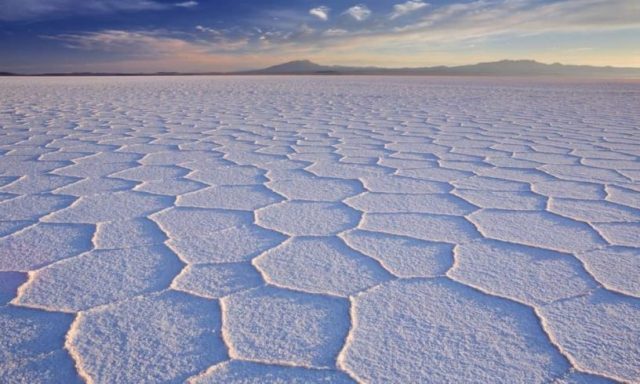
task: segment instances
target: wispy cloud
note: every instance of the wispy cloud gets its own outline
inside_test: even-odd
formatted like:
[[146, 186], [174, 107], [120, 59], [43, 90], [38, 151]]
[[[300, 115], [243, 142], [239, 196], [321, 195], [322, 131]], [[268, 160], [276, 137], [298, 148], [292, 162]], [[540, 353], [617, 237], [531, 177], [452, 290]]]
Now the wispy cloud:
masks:
[[208, 27], [205, 27], [201, 25], [197, 25], [195, 28], [197, 31], [206, 33], [210, 33], [216, 35], [221, 35], [222, 33], [222, 31], [212, 28]]
[[397, 18], [419, 10], [430, 5], [420, 0], [409, 0], [404, 3], [400, 4], [395, 4], [393, 7], [393, 11], [389, 16], [392, 20]]
[[174, 5], [177, 7], [188, 8], [192, 8], [198, 6], [199, 3], [196, 1], [185, 1], [183, 2], [175, 3]]
[[608, 30], [636, 26], [640, 26], [640, 2], [633, 0], [567, 0], [550, 3], [541, 3], [534, 0], [503, 0], [495, 1], [477, 0], [472, 2], [453, 4], [435, 9], [416, 22], [395, 28], [400, 36], [412, 35], [417, 38], [428, 39], [461, 40], [507, 34], [512, 36], [559, 32]]
[[64, 42], [68, 48], [122, 53], [128, 56], [151, 56], [155, 57], [173, 54], [176, 52], [203, 53], [207, 53], [204, 49], [179, 37], [174, 37], [168, 36], [166, 31], [135, 31], [113, 30], [103, 30], [105, 31], [70, 34], [63, 34], [52, 36], [44, 36], [44, 37]]
[[316, 7], [309, 10], [309, 14], [316, 17], [321, 20], [326, 21], [329, 19], [329, 14], [330, 10], [328, 7], [324, 6], [318, 6], [320, 7]]
[[[42, 37], [60, 42], [70, 49], [88, 51], [82, 62], [71, 65], [67, 62], [58, 66], [60, 70], [136, 72], [171, 71], [224, 71], [244, 69], [254, 69], [283, 59], [292, 60], [299, 57], [304, 57], [309, 50], [303, 47], [290, 47], [287, 53], [283, 53], [281, 45], [273, 49], [268, 42], [263, 41], [258, 38], [270, 33], [262, 30], [262, 35], [255, 33], [255, 43], [261, 45], [250, 50], [246, 49], [249, 41], [247, 37], [239, 36], [235, 38], [223, 36], [228, 31], [217, 30], [201, 26], [196, 30], [202, 33], [209, 33], [211, 38], [199, 39], [185, 33], [177, 33], [165, 30], [143, 30], [135, 31], [115, 30], [47, 36]], [[109, 59], [96, 59], [92, 52], [109, 53]], [[302, 35], [311, 30], [302, 28], [298, 33]]]
[[371, 11], [366, 5], [360, 4], [359, 5], [353, 6], [347, 9], [344, 13], [345, 14], [350, 16], [354, 19], [358, 21], [363, 21], [367, 19], [371, 16], [372, 12]]
[[222, 32], [208, 28], [199, 26], [195, 29], [211, 34], [205, 39], [198, 39], [184, 33], [173, 33], [163, 30], [132, 31], [116, 30], [105, 30], [97, 32], [70, 34], [64, 34], [43, 37], [63, 42], [68, 48], [91, 51], [110, 52], [126, 58], [151, 59], [160, 60], [175, 56], [201, 57], [212, 56], [219, 53], [239, 52], [249, 44], [248, 38], [244, 36], [230, 37], [224, 36]]
[[[560, 34], [619, 30], [623, 28], [640, 28], [640, 21], [636, 16], [640, 10], [640, 2], [633, 0], [566, 0], [549, 3], [543, 3], [537, 0], [477, 0], [427, 9], [423, 12], [390, 20], [390, 13], [367, 14], [367, 22], [345, 23], [341, 18], [329, 19], [329, 9], [321, 10], [323, 17], [311, 14], [322, 21], [326, 16], [326, 22], [307, 25], [310, 16], [300, 9], [298, 13], [280, 12], [255, 21], [250, 25], [225, 28], [196, 25], [189, 31], [153, 30], [107, 30], [50, 36], [69, 48], [110, 53], [120, 57], [161, 62], [175, 61], [177, 56], [188, 57], [203, 63], [224, 55], [230, 63], [234, 55], [237, 59], [235, 68], [246, 66], [248, 56], [272, 57], [276, 61], [301, 57], [337, 59], [359, 57], [370, 63], [398, 62], [415, 63], [428, 56], [424, 52], [467, 51], [473, 47], [483, 47], [488, 42], [531, 37], [539, 34], [552, 33]], [[357, 20], [349, 11], [358, 6], [354, 6], [341, 12]], [[363, 20], [361, 11], [354, 13]], [[592, 43], [585, 41], [580, 46]]]
[[325, 30], [322, 34], [325, 36], [333, 37], [338, 36], [343, 36], [349, 33], [348, 32], [348, 31], [343, 29], [337, 28], [332, 28]]
[[[417, 18], [388, 21], [388, 15], [382, 15], [371, 23], [355, 24], [345, 28], [339, 21], [327, 23], [326, 28], [313, 28], [306, 24], [301, 16], [289, 15], [291, 21], [282, 22], [282, 16], [270, 24], [222, 29], [199, 25], [195, 26], [195, 31], [208, 36], [197, 36], [194, 31], [179, 32], [166, 30], [152, 31], [120, 31], [112, 30], [108, 31], [58, 35], [58, 40], [83, 42], [85, 48], [100, 49], [94, 42], [120, 44], [126, 41], [147, 42], [149, 37], [182, 40], [193, 43], [198, 42], [212, 49], [227, 42], [230, 46], [244, 48], [248, 45], [266, 40], [273, 44], [290, 45], [321, 46], [326, 49], [327, 44], [338, 44], [334, 38], [326, 42], [322, 38], [341, 36], [339, 44], [357, 43], [363, 47], [400, 44], [404, 46], [417, 45], [426, 42], [442, 44], [473, 39], [484, 39], [498, 35], [521, 36], [551, 32], [595, 31], [634, 27], [640, 28], [640, 19], [634, 16], [640, 12], [640, 3], [633, 0], [567, 0], [550, 3], [541, 3], [536, 0], [477, 0], [472, 2], [452, 4], [433, 9]], [[343, 12], [357, 20], [374, 17], [366, 6], [356, 5]], [[308, 12], [315, 17], [329, 21], [329, 8], [317, 7]]]
[[199, 4], [195, 1], [189, 1], [174, 3], [166, 3], [153, 0], [0, 0], [0, 21], [12, 21], [38, 19], [42, 19], [67, 15], [102, 14], [121, 12], [143, 11], [156, 10], [167, 10], [176, 7], [190, 8]]

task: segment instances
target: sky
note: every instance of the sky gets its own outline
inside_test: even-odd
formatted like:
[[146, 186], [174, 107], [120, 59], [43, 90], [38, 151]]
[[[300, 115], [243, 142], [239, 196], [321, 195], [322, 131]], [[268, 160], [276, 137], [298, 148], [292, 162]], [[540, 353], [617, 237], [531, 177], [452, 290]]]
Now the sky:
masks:
[[532, 59], [547, 63], [602, 65], [640, 67], [640, 0], [365, 0], [359, 1], [275, 0], [0, 0], [0, 70], [23, 73], [90, 71], [127, 72], [179, 71], [183, 72], [230, 71], [260, 68], [292, 60], [307, 59], [322, 64], [391, 67], [414, 67], [469, 64], [506, 59]]

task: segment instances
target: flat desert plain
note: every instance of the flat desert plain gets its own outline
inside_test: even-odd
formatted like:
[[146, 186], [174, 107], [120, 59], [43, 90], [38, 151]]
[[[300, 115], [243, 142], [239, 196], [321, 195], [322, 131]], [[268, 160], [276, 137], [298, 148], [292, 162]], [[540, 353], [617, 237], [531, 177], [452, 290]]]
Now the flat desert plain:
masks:
[[122, 77], [2, 78], [0, 82], [0, 375], [6, 383], [372, 383], [640, 383], [640, 82], [477, 78], [247, 76], [243, 77]]

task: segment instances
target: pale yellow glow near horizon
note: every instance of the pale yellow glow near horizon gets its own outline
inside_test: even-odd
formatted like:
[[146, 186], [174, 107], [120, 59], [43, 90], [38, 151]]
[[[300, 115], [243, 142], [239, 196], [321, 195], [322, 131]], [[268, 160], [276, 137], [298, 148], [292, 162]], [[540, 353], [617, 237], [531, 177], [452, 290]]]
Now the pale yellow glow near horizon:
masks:
[[622, 53], [594, 51], [563, 52], [560, 56], [557, 52], [536, 53], [529, 56], [510, 56], [496, 52], [476, 53], [461, 54], [436, 51], [418, 55], [395, 56], [385, 56], [370, 54], [363, 54], [350, 56], [330, 52], [280, 56], [281, 55], [261, 55], [257, 54], [237, 56], [225, 55], [183, 55], [158, 59], [140, 60], [124, 60], [119, 62], [103, 63], [87, 63], [81, 66], [74, 64], [69, 64], [69, 70], [129, 72], [184, 71], [204, 72], [215, 71], [231, 71], [251, 69], [257, 69], [295, 60], [307, 59], [322, 65], [371, 66], [394, 68], [407, 67], [427, 67], [444, 65], [448, 66], [467, 65], [508, 59], [512, 60], [529, 59], [549, 64], [558, 62], [567, 65], [580, 65], [630, 67], [640, 67], [640, 53], [634, 56], [630, 56]]
[[640, 68], [640, 49], [635, 53], [608, 51], [594, 50], [580, 50], [559, 52], [555, 51], [543, 52], [533, 52], [529, 55], [509, 55], [497, 52], [471, 53], [466, 54], [442, 52], [431, 52], [426, 54], [401, 56], [396, 55], [384, 57], [365, 54], [351, 57], [329, 53], [325, 54], [312, 55], [307, 58], [320, 64], [335, 65], [362, 66], [397, 67], [421, 67], [442, 65], [447, 66], [466, 65], [503, 60], [534, 60], [548, 64], [559, 63], [567, 65], [584, 65], [599, 66], [632, 67]]

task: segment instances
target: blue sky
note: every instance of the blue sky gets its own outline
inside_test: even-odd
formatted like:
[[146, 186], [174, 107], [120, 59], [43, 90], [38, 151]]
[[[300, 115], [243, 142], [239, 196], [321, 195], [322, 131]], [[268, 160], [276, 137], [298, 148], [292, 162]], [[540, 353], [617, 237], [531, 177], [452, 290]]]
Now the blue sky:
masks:
[[640, 67], [640, 0], [393, 0], [333, 1], [237, 0], [231, 1], [177, 0], [0, 0], [0, 70], [30, 73], [46, 71], [122, 71], [126, 72], [173, 71], [223, 71], [256, 68], [296, 59], [310, 59], [323, 64], [397, 66], [455, 65], [503, 59], [534, 59], [547, 62]]

